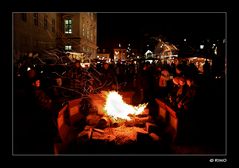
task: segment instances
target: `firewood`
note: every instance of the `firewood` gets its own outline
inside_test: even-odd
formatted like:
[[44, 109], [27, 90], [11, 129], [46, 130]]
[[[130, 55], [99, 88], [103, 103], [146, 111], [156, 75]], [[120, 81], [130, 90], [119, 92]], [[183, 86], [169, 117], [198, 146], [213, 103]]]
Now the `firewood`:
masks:
[[161, 139], [158, 135], [154, 133], [150, 133], [149, 135], [152, 139], [154, 141], [159, 141]]
[[99, 116], [95, 114], [91, 114], [87, 116], [86, 119], [87, 124], [92, 126], [96, 126], [100, 119], [100, 116]]
[[146, 122], [151, 120], [152, 119], [148, 116], [146, 117], [133, 117], [131, 120], [125, 121], [125, 126], [131, 127], [135, 126], [138, 127], [142, 127], [140, 128], [145, 127], [145, 124]]
[[135, 124], [135, 119], [133, 118], [134, 119], [125, 121], [125, 126], [128, 127], [133, 127]]
[[104, 130], [99, 129], [95, 128], [93, 128], [93, 130], [99, 132], [100, 133], [104, 133]]
[[149, 114], [149, 109], [147, 108], [145, 109], [144, 110], [141, 114], [138, 114], [137, 117], [147, 117]]
[[102, 117], [97, 124], [96, 127], [97, 128], [103, 129], [110, 126], [110, 122], [108, 118], [106, 117]]
[[91, 140], [92, 138], [93, 132], [93, 128], [90, 128], [88, 132], [88, 139]]

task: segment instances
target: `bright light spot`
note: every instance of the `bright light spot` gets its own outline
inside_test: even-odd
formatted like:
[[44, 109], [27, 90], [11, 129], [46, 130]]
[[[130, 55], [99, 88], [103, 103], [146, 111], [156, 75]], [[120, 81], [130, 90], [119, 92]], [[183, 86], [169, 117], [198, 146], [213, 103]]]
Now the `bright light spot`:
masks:
[[150, 54], [152, 54], [152, 51], [148, 50], [147, 50], [145, 54], [145, 55]]
[[121, 44], [119, 42], [119, 47], [121, 47]]
[[115, 54], [118, 55], [119, 53], [119, 51], [115, 51]]
[[139, 56], [136, 57], [139, 58]]
[[215, 47], [214, 52], [215, 55], [217, 55], [217, 47]]
[[204, 47], [204, 45], [200, 45], [200, 49], [203, 49]]
[[90, 63], [82, 63], [80, 64], [82, 68], [89, 68], [90, 67]]
[[96, 57], [99, 58], [99, 56]]
[[32, 69], [29, 67], [28, 66], [27, 71], [30, 71]]
[[186, 43], [186, 38], [184, 40]]
[[39, 72], [42, 73], [43, 73], [43, 71]]
[[136, 115], [140, 114], [143, 112], [147, 105], [147, 103], [138, 105], [139, 106], [133, 106], [128, 104], [124, 102], [122, 96], [120, 95], [115, 91], [110, 91], [107, 96], [106, 101], [106, 103], [104, 109], [108, 115], [112, 117], [114, 119], [121, 119], [130, 120], [132, 119], [128, 116], [129, 114]]

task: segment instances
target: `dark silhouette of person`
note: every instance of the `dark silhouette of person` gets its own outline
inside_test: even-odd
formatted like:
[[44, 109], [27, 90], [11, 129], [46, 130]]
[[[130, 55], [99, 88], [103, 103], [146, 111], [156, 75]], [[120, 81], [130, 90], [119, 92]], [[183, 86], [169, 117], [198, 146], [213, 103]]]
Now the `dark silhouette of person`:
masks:
[[181, 96], [181, 97], [177, 105], [178, 107], [178, 111], [177, 115], [178, 121], [177, 135], [176, 139], [176, 143], [180, 145], [186, 145], [184, 144], [191, 145], [189, 144], [193, 142], [193, 140], [195, 132], [193, 123], [195, 122], [194, 116], [196, 115], [196, 105], [195, 101], [196, 97], [196, 87], [194, 84], [194, 80], [192, 77], [188, 76], [184, 78], [186, 79], [186, 81], [185, 94]]
[[114, 72], [114, 70], [110, 67], [108, 63], [105, 62], [103, 65], [103, 67], [101, 71], [101, 86], [103, 90], [109, 90], [116, 89], [117, 82], [116, 75]]
[[54, 140], [58, 133], [57, 125], [54, 118], [54, 114], [52, 110], [53, 108], [52, 100], [50, 98], [41, 87], [41, 80], [37, 77], [32, 80], [32, 89], [31, 94], [29, 98], [29, 106], [28, 108], [30, 117], [29, 126], [30, 130], [29, 134], [30, 142], [30, 152], [36, 154], [53, 154], [54, 152]]
[[203, 73], [207, 78], [210, 74], [210, 65], [208, 61], [209, 60], [206, 60], [204, 65], [203, 66]]
[[149, 62], [146, 62], [143, 68], [142, 72], [141, 76], [142, 74], [142, 79], [141, 83], [142, 81], [143, 97], [143, 101], [144, 103], [151, 102], [153, 101], [154, 83], [154, 78], [152, 69]]

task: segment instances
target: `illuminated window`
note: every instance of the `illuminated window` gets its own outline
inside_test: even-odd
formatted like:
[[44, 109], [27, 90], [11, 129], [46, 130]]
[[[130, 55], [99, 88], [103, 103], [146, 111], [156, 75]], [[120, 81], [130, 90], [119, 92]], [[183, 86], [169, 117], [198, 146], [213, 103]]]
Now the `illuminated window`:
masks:
[[70, 45], [66, 45], [65, 48], [66, 51], [72, 50], [72, 46]]
[[48, 16], [46, 14], [44, 17], [44, 29], [47, 29], [48, 26], [47, 21]]
[[22, 20], [26, 22], [27, 20], [27, 14], [25, 13], [23, 13], [21, 14]]
[[38, 26], [38, 13], [34, 13], [33, 16], [34, 21], [34, 25]]
[[55, 19], [52, 19], [52, 32], [55, 32]]
[[65, 25], [65, 33], [68, 34], [72, 34], [72, 19], [67, 19], [64, 21]]

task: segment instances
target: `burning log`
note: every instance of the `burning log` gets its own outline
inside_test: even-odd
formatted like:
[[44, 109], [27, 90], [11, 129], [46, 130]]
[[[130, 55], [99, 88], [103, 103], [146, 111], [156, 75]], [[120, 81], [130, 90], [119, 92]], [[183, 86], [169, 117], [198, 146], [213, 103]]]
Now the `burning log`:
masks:
[[100, 120], [102, 118], [98, 115], [94, 114], [91, 114], [87, 116], [86, 119], [87, 125], [94, 126], [96, 126]]
[[145, 127], [145, 124], [146, 122], [151, 120], [151, 117], [149, 116], [145, 117], [135, 117], [128, 121], [125, 121], [125, 125], [130, 127], [135, 126], [141, 127]]
[[88, 138], [89, 140], [92, 139], [93, 129], [91, 127], [88, 132]]
[[130, 116], [128, 115], [137, 115], [142, 113], [147, 105], [147, 103], [145, 104], [141, 104], [137, 106], [133, 106], [128, 104], [124, 102], [123, 97], [120, 95], [115, 91], [111, 91], [107, 96], [105, 105], [104, 109], [108, 115], [115, 119], [119, 119], [130, 120]]
[[100, 133], [104, 133], [104, 130], [99, 129], [95, 128], [93, 128], [93, 130], [99, 132]]
[[90, 140], [98, 141], [108, 143], [106, 142], [111, 142], [115, 144], [127, 144], [138, 141], [137, 140], [138, 134], [143, 134], [146, 136], [148, 136], [146, 131], [142, 128], [136, 127], [127, 127], [123, 125], [116, 128], [109, 127], [103, 130], [86, 126], [84, 130], [79, 134], [78, 135], [78, 140], [84, 143]]
[[145, 117], [149, 116], [149, 109], [145, 108], [147, 109], [143, 109], [145, 110], [140, 114], [137, 115], [137, 117]]
[[102, 117], [98, 122], [96, 126], [96, 128], [104, 129], [105, 128], [110, 126], [110, 121], [108, 117]]
[[84, 130], [78, 134], [78, 138], [79, 138], [86, 141], [87, 140], [91, 140], [94, 132], [97, 132], [103, 134], [104, 132], [104, 130], [99, 129], [91, 127], [92, 126], [85, 126]]
[[[146, 126], [146, 123], [149, 123], [151, 121], [151, 117], [149, 115], [149, 110], [144, 108], [148, 105], [146, 104], [141, 104], [137, 106], [133, 106], [128, 104], [124, 102], [122, 97], [116, 92], [110, 92], [107, 96], [106, 101], [99, 95], [91, 95], [92, 100], [93, 104], [92, 113], [87, 116], [87, 123], [89, 126], [84, 128], [86, 129], [80, 133], [78, 137], [87, 137], [88, 140], [93, 140], [107, 142], [113, 142], [117, 144], [126, 144], [131, 143], [137, 141], [138, 137], [143, 137], [149, 140], [151, 139], [148, 133], [152, 126]], [[158, 138], [152, 133], [153, 138], [156, 139]], [[97, 108], [98, 113], [95, 112]], [[147, 127], [145, 130], [145, 126]]]
[[150, 133], [149, 135], [152, 139], [154, 141], [159, 141], [161, 139], [158, 135], [154, 133]]
[[92, 135], [92, 140], [103, 141], [108, 142], [112, 142], [116, 137], [116, 136], [107, 130], [103, 130], [105, 131], [97, 129], [92, 129], [95, 130]]
[[82, 143], [86, 142], [92, 138], [92, 136], [93, 130], [91, 126], [85, 126], [84, 130], [79, 133], [77, 137]]

